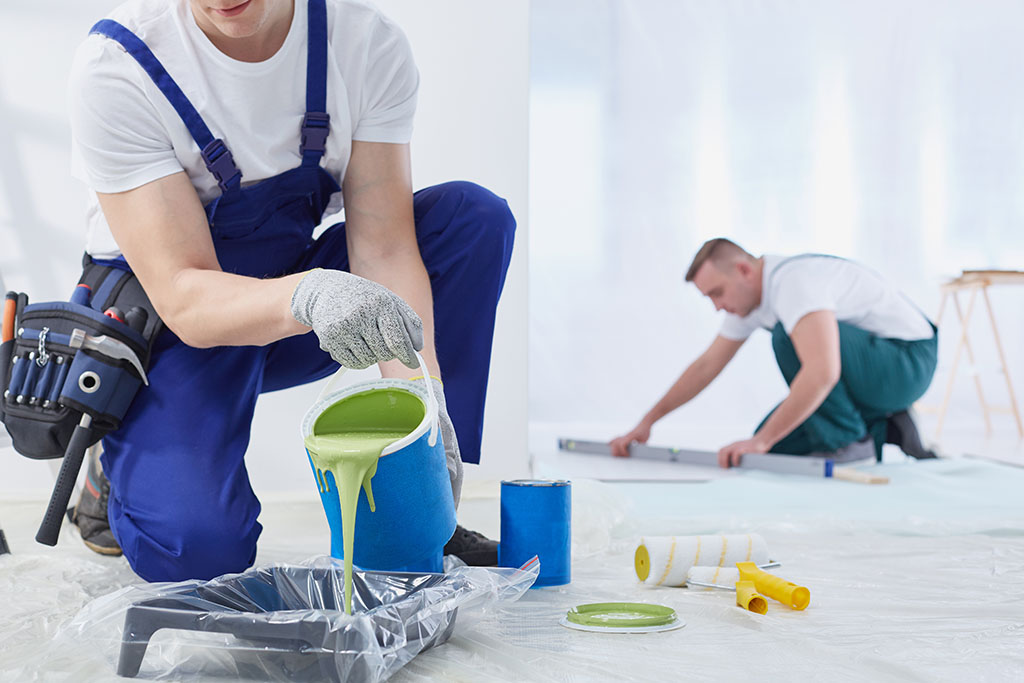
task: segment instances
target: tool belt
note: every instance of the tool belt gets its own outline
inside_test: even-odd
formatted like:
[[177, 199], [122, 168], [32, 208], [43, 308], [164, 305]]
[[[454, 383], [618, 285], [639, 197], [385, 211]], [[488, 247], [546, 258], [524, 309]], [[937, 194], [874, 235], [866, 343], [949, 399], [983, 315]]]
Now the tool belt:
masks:
[[83, 274], [71, 300], [29, 304], [26, 294], [17, 294], [13, 339], [0, 345], [0, 385], [4, 390], [0, 408], [0, 418], [11, 437], [16, 452], [33, 459], [62, 458], [76, 429], [86, 414], [91, 418], [87, 447], [119, 427], [135, 395], [146, 380], [152, 345], [163, 326], [136, 276], [121, 262], [96, 263], [87, 254], [83, 260]]

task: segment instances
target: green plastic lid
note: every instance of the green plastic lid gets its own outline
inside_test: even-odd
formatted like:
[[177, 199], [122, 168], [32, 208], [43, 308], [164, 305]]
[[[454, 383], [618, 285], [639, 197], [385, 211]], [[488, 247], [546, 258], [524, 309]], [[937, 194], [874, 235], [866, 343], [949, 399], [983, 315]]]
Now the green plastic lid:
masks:
[[610, 602], [612, 603], [593, 603], [576, 606], [567, 612], [566, 618], [569, 622], [585, 626], [611, 628], [638, 628], [664, 626], [673, 623], [677, 618], [676, 611], [666, 606], [644, 603]]

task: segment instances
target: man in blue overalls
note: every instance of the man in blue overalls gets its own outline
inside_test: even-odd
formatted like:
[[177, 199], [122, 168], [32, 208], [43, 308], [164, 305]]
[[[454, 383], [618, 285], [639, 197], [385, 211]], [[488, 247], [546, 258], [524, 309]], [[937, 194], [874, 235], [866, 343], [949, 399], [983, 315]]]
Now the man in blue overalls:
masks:
[[[102, 476], [95, 465], [76, 515], [85, 539], [113, 553], [121, 548], [138, 575], [152, 581], [211, 577], [251, 566], [260, 532], [260, 504], [250, 487], [243, 459], [258, 395], [324, 378], [342, 365], [359, 369], [378, 362], [384, 376], [414, 378], [414, 350], [421, 349], [436, 389], [443, 387], [442, 433], [456, 501], [461, 483], [461, 461], [478, 462], [495, 310], [510, 259], [515, 223], [504, 200], [471, 183], [456, 182], [411, 192], [409, 149], [418, 78], [407, 41], [399, 29], [372, 7], [350, 0], [132, 0], [98, 23], [77, 53], [70, 86], [76, 174], [92, 188], [87, 251], [94, 261], [134, 271], [167, 328], [155, 342], [147, 387], [135, 399], [121, 428], [103, 440]], [[477, 565], [496, 562], [495, 543], [460, 527], [445, 550]], [[346, 219], [313, 239], [314, 228], [343, 205]], [[103, 535], [107, 513], [112, 534]]]
[[847, 259], [818, 254], [755, 257], [727, 238], [706, 241], [695, 257], [685, 277], [727, 315], [713, 343], [685, 371], [632, 431], [610, 442], [614, 455], [626, 456], [631, 442], [646, 443], [654, 422], [692, 399], [714, 380], [757, 328], [769, 331], [777, 363], [790, 389], [789, 394], [760, 424], [752, 437], [729, 444], [718, 451], [719, 464], [725, 467], [739, 465], [743, 453], [825, 454], [840, 460], [880, 457], [883, 443], [895, 443], [907, 454], [918, 459], [936, 457], [923, 446], [908, 408], [927, 391], [937, 364], [937, 328], [909, 299], [868, 268]]

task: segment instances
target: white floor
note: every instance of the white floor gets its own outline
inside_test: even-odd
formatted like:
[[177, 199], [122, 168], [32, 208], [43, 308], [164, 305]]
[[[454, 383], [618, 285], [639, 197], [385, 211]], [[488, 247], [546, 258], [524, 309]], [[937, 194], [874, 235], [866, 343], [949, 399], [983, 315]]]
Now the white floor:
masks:
[[[984, 459], [957, 457], [926, 463], [887, 456], [885, 464], [870, 468], [890, 476], [891, 484], [878, 486], [746, 472], [700, 482], [603, 482], [573, 477], [573, 582], [565, 587], [530, 591], [520, 602], [502, 606], [443, 646], [416, 658], [391, 680], [400, 681], [536, 681], [761, 680], [957, 680], [1015, 681], [1024, 679], [1024, 648], [1019, 647], [1024, 618], [1024, 469]], [[136, 580], [124, 560], [99, 557], [86, 550], [68, 530], [56, 549], [45, 549], [32, 541], [44, 501], [0, 501], [0, 519], [14, 554], [0, 558], [0, 681], [113, 681], [115, 643], [105, 648], [54, 646], [52, 638], [79, 609], [94, 598]], [[729, 594], [640, 586], [632, 572], [632, 553], [639, 535], [757, 531], [766, 538], [772, 556], [784, 564], [776, 573], [810, 588], [813, 602], [805, 612], [794, 612], [774, 603], [763, 617], [736, 609]], [[673, 607], [688, 624], [679, 631], [634, 636], [578, 633], [556, 623], [569, 607], [589, 601], [651, 601]], [[326, 550], [327, 537], [321, 509], [283, 497], [265, 499], [259, 562], [300, 560]], [[463, 523], [495, 536], [499, 533], [497, 482], [476, 484], [467, 490], [460, 514]], [[174, 680], [206, 680], [179, 668], [164, 673]], [[538, 456], [535, 466], [558, 467], [556, 453]]]

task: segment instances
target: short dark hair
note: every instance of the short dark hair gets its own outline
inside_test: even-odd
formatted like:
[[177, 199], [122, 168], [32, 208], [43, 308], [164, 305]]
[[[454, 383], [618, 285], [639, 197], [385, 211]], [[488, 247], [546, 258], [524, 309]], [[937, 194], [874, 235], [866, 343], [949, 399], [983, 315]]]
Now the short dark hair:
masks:
[[715, 238], [705, 242], [698, 251], [685, 275], [685, 282], [692, 282], [697, 272], [706, 261], [710, 260], [717, 266], [721, 266], [724, 262], [741, 258], [753, 262], [754, 257], [734, 242], [726, 238]]

